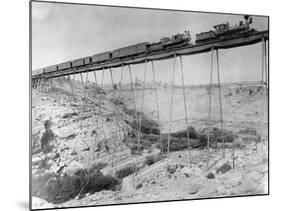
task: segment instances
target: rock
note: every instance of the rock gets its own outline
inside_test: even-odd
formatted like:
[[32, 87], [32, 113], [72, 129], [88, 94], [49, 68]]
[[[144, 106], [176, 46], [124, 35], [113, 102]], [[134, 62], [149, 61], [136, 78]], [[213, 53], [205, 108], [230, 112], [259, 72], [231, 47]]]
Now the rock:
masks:
[[32, 160], [32, 165], [36, 165], [40, 163], [42, 160], [42, 158], [40, 157], [33, 157]]
[[187, 167], [183, 167], [185, 168], [182, 168], [182, 172], [186, 177], [190, 177], [192, 174], [192, 170]]
[[220, 174], [223, 174], [227, 172], [232, 169], [231, 165], [230, 165], [227, 163], [224, 164], [216, 170], [216, 173], [218, 174], [222, 173]]
[[156, 181], [154, 180], [150, 183], [152, 184], [156, 184]]
[[75, 153], [73, 154], [78, 153], [78, 154], [84, 151], [88, 151], [89, 149], [89, 148], [88, 144], [81, 139], [80, 138], [77, 138], [67, 141], [65, 145], [75, 152]]
[[209, 172], [207, 176], [205, 176], [209, 179], [214, 179], [215, 177], [215, 176], [213, 172]]
[[227, 190], [222, 186], [218, 186], [216, 189], [216, 193], [219, 195], [226, 195], [227, 194]]
[[255, 171], [253, 172], [252, 172], [247, 175], [249, 179], [250, 179], [255, 182], [257, 182], [262, 178], [262, 174], [259, 173]]
[[199, 189], [199, 186], [195, 185], [191, 185], [188, 190], [189, 195], [190, 194], [194, 194], [198, 193]]
[[46, 201], [40, 198], [36, 197], [32, 197], [32, 209], [39, 209], [46, 208], [50, 208], [55, 207], [50, 203], [49, 203]]
[[66, 127], [68, 128], [62, 128], [62, 129], [57, 131], [57, 135], [62, 139], [65, 139], [69, 140], [75, 138], [77, 134], [74, 132], [74, 128], [70, 127]]

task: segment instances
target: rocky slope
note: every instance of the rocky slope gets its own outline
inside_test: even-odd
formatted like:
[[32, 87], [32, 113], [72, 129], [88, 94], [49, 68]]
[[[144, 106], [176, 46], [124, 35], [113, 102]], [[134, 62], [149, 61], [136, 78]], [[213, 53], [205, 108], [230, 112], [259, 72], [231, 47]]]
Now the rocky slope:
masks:
[[[113, 98], [112, 91], [103, 91], [90, 82], [85, 88], [87, 96], [84, 96], [81, 82], [75, 81], [73, 97], [69, 81], [54, 80], [51, 84], [45, 86], [43, 90], [39, 88], [32, 90], [32, 174], [34, 178], [49, 173], [64, 175], [73, 175], [80, 169], [87, 169], [95, 164], [105, 163], [105, 168], [101, 170], [105, 174], [111, 174], [133, 163], [139, 163], [140, 170], [133, 178], [139, 178], [138, 183], [133, 184], [133, 188], [126, 189], [123, 178], [123, 188], [114, 190], [105, 190], [80, 198], [72, 199], [59, 205], [36, 198], [42, 187], [33, 194], [34, 198], [33, 202], [34, 208], [79, 206], [165, 200], [201, 198], [242, 195], [267, 194], [268, 168], [267, 141], [267, 125], [264, 110], [265, 91], [257, 86], [253, 87], [224, 88], [222, 92], [224, 127], [238, 133], [240, 129], [253, 128], [262, 138], [257, 142], [250, 142], [232, 150], [232, 144], [226, 150], [226, 157], [222, 158], [222, 149], [211, 150], [210, 160], [205, 149], [196, 149], [173, 152], [167, 157], [151, 165], [144, 165], [147, 156], [159, 152], [152, 149], [148, 151], [143, 150], [140, 157], [132, 154], [129, 135], [132, 130], [132, 125], [127, 122], [133, 120], [133, 115], [129, 115], [123, 108], [133, 108], [132, 94], [129, 90], [120, 92], [120, 102]], [[208, 109], [208, 88], [186, 88], [189, 124], [200, 130], [206, 129], [207, 125], [206, 120]], [[168, 132], [169, 108], [169, 89], [164, 87], [158, 87], [160, 114], [160, 129], [162, 133]], [[172, 132], [178, 131], [186, 127], [183, 112], [184, 112], [182, 90], [176, 88], [174, 102]], [[47, 154], [40, 152], [39, 142], [44, 132], [44, 123], [47, 119], [52, 121], [52, 129], [56, 137], [56, 142], [52, 151]], [[144, 114], [157, 121], [156, 113], [155, 92], [150, 89], [145, 91]], [[213, 126], [217, 126], [216, 120], [219, 114], [218, 99], [213, 98], [214, 105], [212, 118], [214, 122]], [[142, 91], [140, 89], [135, 92], [137, 110], [140, 111]], [[226, 167], [226, 171], [219, 171], [220, 167]], [[119, 97], [119, 90], [115, 90], [117, 95]]]

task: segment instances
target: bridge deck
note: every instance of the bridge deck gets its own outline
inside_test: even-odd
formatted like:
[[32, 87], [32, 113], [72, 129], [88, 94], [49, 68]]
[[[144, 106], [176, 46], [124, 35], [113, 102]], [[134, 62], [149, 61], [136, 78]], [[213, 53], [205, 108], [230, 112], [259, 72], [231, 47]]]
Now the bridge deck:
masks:
[[[212, 48], [217, 49], [225, 49], [238, 47], [255, 44], [264, 40], [269, 40], [269, 34], [268, 30], [265, 31], [261, 31], [246, 37], [235, 38], [223, 41], [219, 41], [211, 43], [203, 44], [192, 45], [174, 49], [152, 53], [145, 56], [141, 56], [133, 58], [124, 59], [119, 61], [115, 61], [101, 64], [93, 64], [76, 68], [71, 68], [64, 70], [44, 74], [44, 77], [50, 78], [51, 77], [56, 77], [74, 74], [90, 71], [96, 71], [104, 69], [119, 67], [123, 65], [136, 64], [145, 62], [145, 58], [147, 61], [158, 60], [162, 60], [166, 59], [171, 58], [176, 54], [177, 56], [184, 55], [192, 55], [207, 52], [212, 50]], [[33, 79], [43, 76], [36, 76], [32, 76]]]

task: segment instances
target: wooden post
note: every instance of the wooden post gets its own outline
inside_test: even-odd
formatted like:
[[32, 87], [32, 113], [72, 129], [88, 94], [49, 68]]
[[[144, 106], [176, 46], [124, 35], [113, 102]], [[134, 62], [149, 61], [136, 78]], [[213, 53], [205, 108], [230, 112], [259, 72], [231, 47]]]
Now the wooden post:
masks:
[[82, 85], [83, 96], [82, 100], [83, 110], [85, 109], [84, 102], [85, 100], [86, 102], [85, 90], [83, 76], [81, 71], [80, 74]]
[[168, 141], [167, 152], [167, 172], [166, 176], [168, 176], [169, 157], [169, 152], [171, 137], [172, 118], [173, 105], [174, 83], [175, 77], [176, 61], [176, 53], [174, 53], [173, 68], [172, 74], [171, 89], [171, 95], [170, 106], [170, 110], [169, 127]]
[[212, 83], [213, 67], [213, 52], [214, 48], [212, 46], [211, 55], [211, 61], [210, 76], [209, 97], [209, 101], [208, 118], [208, 127], [207, 144], [207, 152], [208, 156], [207, 167], [208, 169], [210, 157], [210, 137], [211, 121], [211, 112], [212, 96]]
[[222, 103], [221, 92], [220, 75], [219, 58], [219, 53], [217, 48], [216, 50], [217, 66], [217, 72], [218, 80], [219, 96], [219, 101], [220, 111], [220, 115], [221, 131], [221, 137], [223, 144], [223, 159], [225, 156], [225, 142], [223, 132], [223, 118]]
[[[151, 62], [152, 68], [153, 78], [154, 90], [155, 94], [156, 106], [157, 114], [157, 118], [160, 125], [160, 114], [159, 107], [158, 96], [156, 82], [154, 67], [154, 64], [152, 60]], [[161, 145], [162, 149], [161, 148], [162, 152], [162, 156], [164, 156], [164, 148], [161, 134], [161, 130], [159, 136], [159, 141]]]
[[189, 156], [190, 162], [190, 167], [192, 164], [191, 147], [190, 143], [188, 127], [188, 123], [187, 110], [186, 95], [185, 90], [184, 75], [183, 71], [182, 56], [180, 56], [180, 67], [181, 73], [182, 85], [183, 95], [184, 105], [185, 115], [186, 131], [188, 147]]

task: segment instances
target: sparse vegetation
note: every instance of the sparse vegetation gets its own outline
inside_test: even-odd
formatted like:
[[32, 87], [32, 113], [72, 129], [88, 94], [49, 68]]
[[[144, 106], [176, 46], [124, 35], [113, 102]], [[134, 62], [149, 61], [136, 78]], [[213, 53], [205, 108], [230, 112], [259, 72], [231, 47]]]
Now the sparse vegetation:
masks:
[[128, 166], [116, 172], [116, 174], [117, 178], [122, 179], [125, 177], [126, 177], [136, 172], [138, 169], [135, 165], [131, 165], [133, 166]]
[[[82, 196], [87, 193], [91, 193], [92, 194], [99, 191], [104, 190], [113, 190], [120, 182], [119, 180], [109, 175], [104, 175], [98, 170], [91, 173], [82, 170], [78, 172], [73, 176], [64, 176], [62, 177], [58, 175], [46, 175], [34, 178], [32, 184], [37, 184], [32, 189], [32, 193], [33, 195], [37, 194], [37, 196], [55, 204], [62, 203], [69, 200], [74, 198], [79, 195]], [[51, 176], [53, 178], [50, 180]], [[47, 181], [49, 183], [46, 185]], [[37, 192], [40, 190], [40, 193]]]
[[145, 164], [149, 166], [159, 161], [163, 158], [162, 155], [151, 155], [147, 156], [145, 160]]

